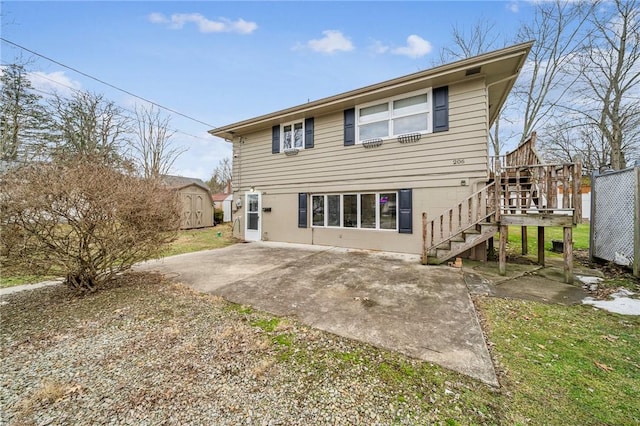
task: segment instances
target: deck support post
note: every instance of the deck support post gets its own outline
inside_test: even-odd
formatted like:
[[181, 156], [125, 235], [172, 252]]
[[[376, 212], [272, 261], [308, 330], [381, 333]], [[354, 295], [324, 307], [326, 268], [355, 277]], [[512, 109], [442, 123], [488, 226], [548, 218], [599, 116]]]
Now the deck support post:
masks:
[[521, 229], [521, 246], [522, 255], [527, 255], [528, 253], [527, 229], [527, 227], [526, 226], [522, 226]]
[[573, 255], [572, 226], [566, 226], [563, 233], [564, 257], [564, 267], [565, 283], [569, 284], [573, 284]]
[[545, 239], [544, 227], [540, 226], [539, 226], [537, 230], [538, 231], [537, 236], [537, 243], [538, 245], [537, 250], [538, 260], [538, 264], [542, 266], [545, 266], [545, 255], [544, 251]]
[[499, 251], [499, 271], [500, 275], [506, 275], [506, 251], [508, 230], [508, 226], [504, 225], [501, 225], [500, 228]]

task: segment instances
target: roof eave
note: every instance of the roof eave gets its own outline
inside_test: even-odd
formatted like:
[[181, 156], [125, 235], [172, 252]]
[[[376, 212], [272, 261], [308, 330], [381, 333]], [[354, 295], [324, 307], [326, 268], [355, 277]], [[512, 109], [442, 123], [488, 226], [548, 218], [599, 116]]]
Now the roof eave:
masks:
[[262, 123], [266, 124], [278, 120], [282, 120], [289, 116], [296, 114], [313, 115], [313, 111], [321, 107], [325, 108], [332, 105], [351, 101], [356, 105], [357, 99], [376, 92], [390, 89], [427, 79], [441, 78], [460, 71], [500, 60], [504, 60], [521, 55], [519, 63], [500, 98], [498, 107], [490, 115], [490, 124], [495, 120], [513, 85], [532, 46], [533, 40], [473, 57], [442, 65], [426, 70], [414, 73], [321, 99], [245, 120], [209, 130], [209, 134], [231, 141], [235, 135], [242, 133], [242, 129], [249, 126], [254, 127]]

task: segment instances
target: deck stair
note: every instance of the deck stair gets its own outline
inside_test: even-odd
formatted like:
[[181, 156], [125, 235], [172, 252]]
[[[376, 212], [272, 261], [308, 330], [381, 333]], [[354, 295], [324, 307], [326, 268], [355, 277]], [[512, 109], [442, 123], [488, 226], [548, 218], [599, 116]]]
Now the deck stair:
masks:
[[480, 223], [469, 229], [463, 231], [447, 241], [440, 244], [430, 251], [427, 260], [427, 264], [440, 264], [459, 255], [471, 249], [495, 236], [499, 229], [496, 223]]
[[494, 236], [498, 230], [498, 226], [495, 222], [496, 205], [495, 183], [492, 182], [461, 202], [455, 207], [446, 211], [434, 219], [428, 222], [426, 214], [423, 214], [423, 256], [422, 263], [429, 264], [440, 264], [472, 248]]
[[[523, 252], [526, 248], [526, 226], [538, 227], [538, 261], [544, 266], [544, 226], [560, 226], [564, 228], [564, 240], [571, 241], [571, 228], [581, 221], [581, 164], [579, 158], [573, 163], [551, 164], [543, 162], [535, 149], [536, 132], [511, 153], [492, 159], [488, 184], [455, 206], [432, 218], [428, 217], [426, 211], [422, 216], [423, 239], [422, 264], [441, 264], [472, 249], [486, 247], [482, 245], [502, 230], [499, 256], [501, 273], [503, 273], [506, 260], [506, 235], [508, 226], [520, 226]], [[571, 281], [571, 250], [565, 252], [565, 277], [567, 282]], [[558, 201], [558, 189], [564, 194], [561, 205]]]

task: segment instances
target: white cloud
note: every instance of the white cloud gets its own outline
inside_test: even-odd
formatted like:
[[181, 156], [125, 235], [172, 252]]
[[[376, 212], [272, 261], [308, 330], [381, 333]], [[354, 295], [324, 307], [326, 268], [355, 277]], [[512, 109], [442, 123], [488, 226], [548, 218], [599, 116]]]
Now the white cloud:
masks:
[[331, 54], [337, 51], [350, 51], [354, 49], [353, 43], [338, 30], [326, 30], [321, 33], [325, 36], [320, 39], [313, 39], [307, 42], [307, 46], [311, 49], [317, 52], [327, 53]]
[[47, 73], [40, 71], [29, 72], [28, 77], [34, 88], [47, 93], [57, 92], [64, 96], [69, 96], [75, 91], [83, 89], [81, 83], [68, 77], [63, 71], [58, 71]]
[[211, 20], [198, 13], [188, 13], [172, 14], [170, 18], [160, 13], [155, 12], [148, 15], [149, 22], [156, 24], [164, 24], [173, 29], [182, 29], [185, 24], [192, 23], [197, 26], [198, 30], [202, 33], [216, 33], [227, 32], [243, 34], [249, 34], [256, 30], [258, 26], [255, 22], [247, 21], [241, 18], [235, 21], [225, 18], [220, 18], [217, 20]]
[[387, 52], [389, 50], [389, 46], [388, 46], [381, 42], [381, 41], [376, 40], [369, 46], [369, 50], [375, 54], [383, 54]]
[[154, 12], [155, 13], [151, 13], [148, 17], [148, 19], [151, 23], [158, 24], [165, 24], [171, 22], [164, 15], [160, 13]]
[[411, 58], [418, 58], [426, 55], [431, 52], [432, 46], [430, 42], [424, 39], [417, 35], [411, 35], [407, 37], [407, 45], [393, 49], [391, 52], [395, 54], [407, 56]]
[[512, 1], [506, 4], [506, 8], [513, 13], [518, 13], [519, 11], [519, 3], [516, 1]]

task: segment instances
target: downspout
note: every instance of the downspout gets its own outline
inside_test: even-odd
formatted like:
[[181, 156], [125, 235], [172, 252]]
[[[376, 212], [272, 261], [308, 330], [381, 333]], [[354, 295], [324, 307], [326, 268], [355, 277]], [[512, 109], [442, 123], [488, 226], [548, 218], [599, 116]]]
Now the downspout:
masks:
[[[486, 85], [487, 93], [487, 103], [488, 101], [488, 92], [489, 88], [497, 84], [500, 84], [517, 78], [519, 73], [497, 80]], [[480, 179], [473, 182], [474, 185], [478, 185], [482, 181], [486, 186], [487, 180]], [[491, 130], [487, 126], [487, 148], [489, 152], [489, 145], [488, 147], [489, 140], [489, 136], [488, 132]], [[473, 193], [477, 192], [480, 188], [475, 186]], [[492, 166], [488, 163], [487, 163], [490, 168]], [[488, 154], [488, 161], [490, 157]], [[486, 106], [489, 108], [489, 105]]]

